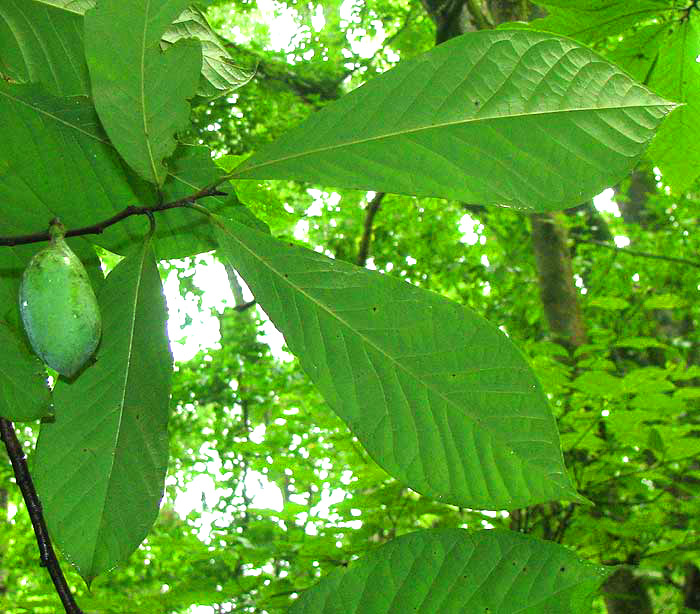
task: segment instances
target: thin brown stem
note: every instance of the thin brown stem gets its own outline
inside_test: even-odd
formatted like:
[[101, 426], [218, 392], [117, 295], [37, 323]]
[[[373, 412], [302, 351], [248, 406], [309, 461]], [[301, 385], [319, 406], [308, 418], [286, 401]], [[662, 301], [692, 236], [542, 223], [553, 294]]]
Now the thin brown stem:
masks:
[[[196, 201], [203, 198], [213, 196], [226, 196], [227, 194], [218, 190], [215, 186], [210, 186], [200, 190], [193, 195], [169, 202], [146, 207], [131, 205], [115, 215], [92, 225], [69, 230], [65, 233], [66, 237], [79, 236], [93, 234], [100, 234], [109, 227], [133, 215], [150, 215], [154, 213], [170, 209], [189, 206]], [[41, 232], [25, 235], [6, 237], [0, 237], [0, 246], [13, 246], [48, 241], [50, 238], [48, 230]]]
[[628, 249], [627, 247], [622, 248], [597, 240], [590, 239], [586, 240], [579, 240], [580, 243], [585, 243], [592, 244], [612, 250], [619, 253], [628, 255], [679, 263], [684, 264], [698, 268], [700, 268], [700, 262], [683, 258], [668, 256], [646, 252]]
[[374, 197], [370, 200], [366, 209], [366, 213], [362, 238], [361, 238], [357, 261], [358, 266], [364, 267], [368, 258], [372, 235], [372, 229], [373, 221], [379, 209], [385, 194], [384, 192], [377, 192]]
[[41, 504], [37, 494], [27, 465], [26, 458], [15, 432], [13, 423], [5, 418], [0, 418], [0, 435], [4, 443], [13, 468], [16, 482], [21, 492], [36, 536], [40, 557], [40, 566], [46, 567], [60, 599], [67, 614], [84, 614], [75, 601], [61, 569], [51, 543], [50, 537], [43, 516]]

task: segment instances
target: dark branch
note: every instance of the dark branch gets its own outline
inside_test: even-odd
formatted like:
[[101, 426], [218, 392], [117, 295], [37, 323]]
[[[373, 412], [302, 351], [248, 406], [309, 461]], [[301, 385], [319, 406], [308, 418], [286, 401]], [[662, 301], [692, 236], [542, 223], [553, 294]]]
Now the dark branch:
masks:
[[[133, 215], [151, 215], [156, 212], [187, 206], [202, 198], [213, 196], [223, 196], [227, 194], [216, 189], [216, 186], [209, 186], [190, 196], [166, 203], [162, 203], [149, 207], [129, 206], [114, 216], [95, 224], [67, 231], [65, 236], [69, 237], [93, 234], [100, 234], [107, 228]], [[48, 230], [43, 232], [11, 237], [0, 237], [0, 246], [13, 246], [48, 241], [50, 237]]]
[[628, 249], [629, 248], [621, 248], [604, 242], [591, 239], [586, 240], [582, 239], [578, 239], [580, 243], [585, 243], [592, 244], [612, 250], [618, 253], [622, 253], [628, 255], [674, 262], [700, 268], [700, 262], [683, 258], [674, 257]]
[[372, 224], [378, 210], [385, 195], [385, 192], [377, 192], [367, 206], [363, 233], [360, 244], [357, 262], [358, 266], [364, 267], [368, 257], [372, 234]]
[[40, 556], [40, 566], [46, 567], [60, 599], [64, 607], [66, 614], [83, 614], [75, 601], [57, 560], [43, 516], [41, 505], [32, 480], [21, 445], [17, 438], [12, 421], [0, 417], [0, 435], [4, 443], [12, 465], [17, 484], [22, 494], [37, 540]]

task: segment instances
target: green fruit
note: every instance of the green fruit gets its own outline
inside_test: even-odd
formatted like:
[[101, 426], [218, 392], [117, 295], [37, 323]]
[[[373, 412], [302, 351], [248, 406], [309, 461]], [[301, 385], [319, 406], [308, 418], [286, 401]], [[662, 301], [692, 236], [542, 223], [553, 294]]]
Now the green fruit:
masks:
[[19, 295], [20, 311], [23, 323], [33, 350], [47, 365], [66, 377], [71, 377], [79, 371], [96, 350], [101, 334], [101, 318], [97, 300], [83, 265], [64, 240], [65, 228], [55, 219], [50, 225], [51, 243], [47, 248], [34, 255], [23, 274]]

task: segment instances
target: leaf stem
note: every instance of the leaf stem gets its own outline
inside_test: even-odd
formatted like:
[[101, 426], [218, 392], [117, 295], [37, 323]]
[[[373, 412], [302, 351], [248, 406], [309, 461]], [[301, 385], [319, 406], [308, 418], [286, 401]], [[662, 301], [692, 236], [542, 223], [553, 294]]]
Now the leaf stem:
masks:
[[34, 486], [26, 461], [26, 457], [17, 438], [13, 423], [5, 418], [0, 418], [0, 436], [5, 445], [14, 473], [17, 484], [22, 494], [36, 537], [40, 555], [40, 566], [46, 567], [60, 599], [67, 614], [84, 614], [76, 602], [66, 581], [52, 546], [48, 530], [43, 517], [42, 507]]
[[[216, 185], [206, 187], [189, 196], [165, 203], [161, 203], [151, 206], [144, 207], [132, 205], [128, 206], [116, 215], [91, 225], [69, 230], [65, 232], [65, 237], [79, 236], [93, 234], [100, 234], [109, 227], [133, 215], [147, 215], [152, 216], [153, 213], [175, 208], [192, 206], [197, 200], [211, 196], [224, 196], [228, 194], [218, 190]], [[0, 246], [13, 246], [48, 241], [51, 237], [49, 231], [46, 231], [32, 234], [6, 237], [0, 237]], [[206, 211], [205, 207], [197, 206], [202, 210]]]

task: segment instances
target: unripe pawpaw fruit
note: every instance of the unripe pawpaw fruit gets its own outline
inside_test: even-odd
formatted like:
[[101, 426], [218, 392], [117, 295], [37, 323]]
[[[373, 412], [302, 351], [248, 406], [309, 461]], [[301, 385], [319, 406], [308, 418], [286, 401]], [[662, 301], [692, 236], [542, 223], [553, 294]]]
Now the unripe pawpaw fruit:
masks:
[[49, 246], [33, 256], [23, 274], [19, 294], [20, 314], [32, 348], [45, 363], [60, 374], [70, 378], [80, 370], [95, 351], [101, 337], [101, 318], [97, 300], [83, 265], [64, 240], [65, 229], [57, 219], [50, 224], [51, 241]]

